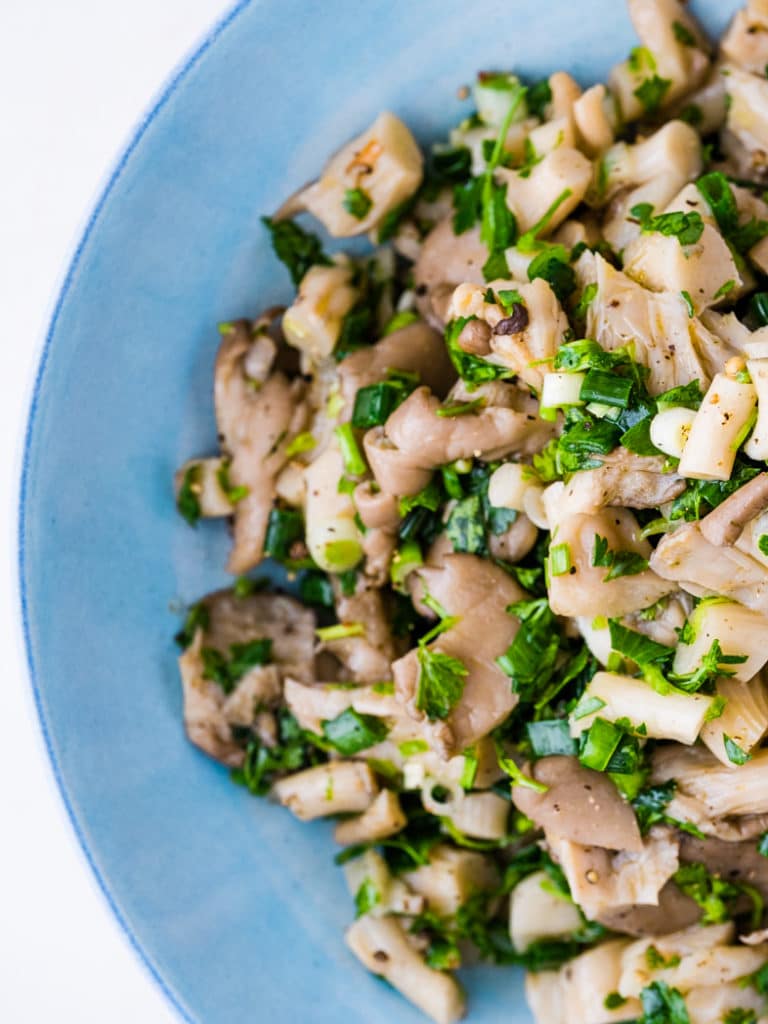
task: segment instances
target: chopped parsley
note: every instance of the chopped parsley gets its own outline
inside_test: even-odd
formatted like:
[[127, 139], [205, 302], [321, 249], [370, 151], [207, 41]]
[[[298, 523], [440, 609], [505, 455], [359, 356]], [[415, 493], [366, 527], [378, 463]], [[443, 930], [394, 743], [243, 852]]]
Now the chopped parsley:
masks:
[[672, 83], [670, 79], [663, 78], [655, 73], [642, 82], [633, 92], [648, 114], [652, 114], [658, 111]]
[[419, 676], [416, 705], [431, 720], [447, 718], [462, 696], [468, 671], [467, 667], [459, 659], [420, 644], [417, 654], [419, 665]]
[[199, 499], [202, 471], [202, 467], [198, 462], [188, 467], [184, 474], [182, 484], [178, 494], [176, 503], [178, 511], [187, 522], [192, 526], [196, 525], [201, 516], [201, 508]]
[[359, 220], [363, 220], [371, 209], [373, 202], [369, 194], [359, 187], [352, 189], [346, 189], [344, 196], [343, 203], [344, 209], [351, 215]]
[[738, 766], [742, 766], [751, 760], [751, 755], [735, 742], [731, 737], [724, 733], [723, 736], [726, 754], [730, 762]]
[[690, 1019], [683, 996], [677, 989], [669, 986], [666, 982], [658, 981], [652, 983], [641, 991], [640, 997], [643, 1013], [638, 1024], [690, 1024]]
[[373, 716], [359, 713], [352, 708], [348, 708], [333, 720], [327, 720], [322, 723], [323, 734], [326, 739], [340, 754], [347, 757], [352, 756], [383, 741], [389, 732], [388, 727], [381, 719]]
[[268, 217], [262, 217], [262, 222], [270, 232], [274, 252], [289, 271], [293, 284], [298, 286], [309, 269], [315, 265], [331, 266], [331, 261], [324, 252], [318, 237], [306, 231], [290, 219], [276, 221]]
[[652, 203], [641, 203], [631, 207], [630, 214], [637, 219], [641, 226], [643, 233], [659, 233], [668, 237], [676, 237], [681, 246], [691, 245], [699, 241], [704, 230], [704, 222], [700, 214], [696, 210], [684, 213], [675, 211], [654, 216]]
[[272, 638], [258, 638], [248, 642], [230, 645], [229, 657], [216, 648], [204, 647], [201, 652], [204, 668], [203, 677], [219, 684], [225, 694], [231, 693], [242, 678], [251, 668], [268, 664], [272, 658]]
[[250, 489], [246, 486], [242, 485], [238, 486], [231, 483], [229, 476], [230, 462], [225, 460], [216, 471], [217, 480], [222, 491], [233, 506], [249, 495]]
[[592, 566], [608, 568], [608, 572], [603, 579], [603, 582], [608, 582], [623, 576], [640, 574], [648, 568], [647, 559], [637, 553], [623, 550], [613, 550], [609, 548], [607, 539], [596, 533], [594, 544], [592, 562]]
[[276, 713], [278, 728], [278, 743], [274, 746], [267, 747], [254, 735], [246, 739], [245, 753], [242, 765], [232, 770], [231, 777], [235, 782], [246, 787], [253, 795], [262, 796], [267, 794], [276, 778], [317, 764], [325, 758], [316, 745], [288, 711], [281, 710]]
[[364, 916], [381, 903], [382, 898], [381, 894], [371, 879], [367, 876], [360, 885], [355, 895], [354, 900], [357, 918]]

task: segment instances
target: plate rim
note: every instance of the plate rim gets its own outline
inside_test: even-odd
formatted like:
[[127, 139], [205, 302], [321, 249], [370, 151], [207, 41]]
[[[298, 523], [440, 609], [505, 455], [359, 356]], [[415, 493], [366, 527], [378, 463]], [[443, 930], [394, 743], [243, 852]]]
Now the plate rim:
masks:
[[25, 415], [21, 446], [21, 469], [16, 475], [18, 486], [16, 505], [16, 608], [23, 641], [23, 662], [34, 703], [35, 715], [54, 782], [79, 848], [101, 895], [127, 945], [164, 997], [168, 1005], [188, 1024], [199, 1023], [167, 981], [129, 922], [113, 893], [110, 880], [98, 865], [66, 782], [52, 742], [50, 727], [32, 649], [27, 576], [28, 564], [26, 541], [31, 453], [44, 376], [59, 321], [87, 246], [98, 226], [103, 211], [132, 157], [149, 129], [191, 72], [221, 36], [247, 8], [257, 4], [260, 0], [235, 0], [229, 4], [167, 74], [131, 129], [86, 210], [84, 225], [76, 231], [74, 247], [63, 261], [63, 275], [52, 293], [54, 297], [38, 345], [31, 391], [25, 402]]

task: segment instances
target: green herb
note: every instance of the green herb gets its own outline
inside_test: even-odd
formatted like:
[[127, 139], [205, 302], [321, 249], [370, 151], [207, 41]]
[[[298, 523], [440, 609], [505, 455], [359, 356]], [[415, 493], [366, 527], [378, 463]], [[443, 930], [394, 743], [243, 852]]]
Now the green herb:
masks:
[[630, 213], [638, 220], [641, 225], [643, 233], [659, 233], [668, 237], [676, 237], [681, 246], [691, 245], [699, 241], [704, 229], [704, 222], [701, 216], [697, 211], [664, 213], [656, 216], [652, 216], [653, 206], [649, 203], [641, 203], [631, 208]]
[[624, 626], [617, 619], [612, 619], [608, 622], [612, 649], [640, 665], [667, 662], [674, 654], [674, 648], [668, 647]]
[[398, 750], [403, 757], [411, 757], [429, 751], [429, 745], [425, 740], [419, 739], [413, 739], [401, 742], [398, 746]]
[[309, 570], [303, 573], [299, 581], [299, 595], [302, 603], [328, 608], [332, 608], [334, 604], [333, 588], [330, 579], [325, 573], [318, 570]]
[[632, 361], [626, 349], [619, 349], [612, 351], [608, 351], [602, 348], [597, 342], [590, 339], [581, 339], [562, 344], [555, 355], [554, 369], [570, 372], [585, 372], [591, 370], [612, 370], [622, 367], [628, 367]]
[[746, 663], [748, 656], [736, 655], [725, 655], [722, 650], [718, 639], [713, 639], [709, 649], [703, 657], [698, 667], [691, 672], [683, 674], [670, 673], [669, 678], [681, 689], [689, 693], [697, 692], [703, 688], [708, 687], [720, 676], [732, 677], [735, 673], [726, 666]]
[[430, 180], [437, 181], [440, 185], [464, 182], [471, 175], [472, 155], [468, 147], [464, 146], [449, 147], [434, 147], [431, 154], [429, 172]]
[[686, 490], [673, 501], [669, 515], [670, 520], [683, 519], [689, 521], [698, 519], [717, 506], [761, 471], [757, 468], [738, 459], [729, 481], [695, 480], [688, 481]]
[[379, 718], [359, 713], [352, 708], [348, 708], [333, 720], [327, 720], [322, 723], [323, 735], [334, 748], [345, 757], [350, 757], [383, 741], [389, 732], [387, 725]]
[[596, 282], [591, 282], [585, 286], [577, 304], [574, 309], [574, 317], [582, 320], [586, 317], [588, 308], [594, 300], [598, 292], [598, 286]]
[[549, 563], [551, 576], [558, 576], [566, 574], [572, 569], [572, 562], [570, 545], [566, 543], [561, 543], [550, 548], [550, 559]]
[[607, 539], [596, 534], [592, 561], [592, 565], [596, 567], [605, 567], [610, 570], [603, 579], [604, 583], [624, 576], [640, 574], [648, 568], [647, 559], [634, 552], [620, 550], [616, 551], [609, 549]]
[[506, 185], [500, 185], [494, 181], [493, 173], [502, 160], [507, 135], [512, 121], [526, 94], [526, 89], [516, 83], [510, 90], [510, 105], [501, 126], [483, 176], [480, 194], [481, 218], [480, 239], [488, 247], [489, 258], [482, 270], [486, 280], [508, 275], [509, 271], [503, 252], [515, 242], [517, 230], [515, 218], [506, 201]]
[[579, 394], [580, 400], [584, 402], [598, 402], [604, 405], [625, 409], [629, 406], [633, 391], [634, 385], [633, 381], [629, 378], [618, 376], [613, 372], [609, 372], [597, 369], [590, 369], [586, 375]]
[[458, 659], [423, 645], [419, 645], [417, 655], [420, 669], [416, 702], [417, 709], [425, 713], [430, 720], [447, 718], [461, 698], [463, 694], [468, 668]]
[[548, 79], [543, 79], [528, 87], [526, 98], [526, 103], [528, 108], [528, 112], [533, 116], [543, 118], [545, 112], [545, 108], [552, 100], [552, 91]]
[[683, 996], [678, 990], [669, 986], [666, 982], [658, 981], [651, 984], [641, 991], [640, 998], [643, 1011], [643, 1015], [638, 1024], [690, 1024], [690, 1019]]
[[768, 857], [768, 831], [765, 831], [760, 837], [758, 841], [757, 848], [759, 853], [764, 857]]
[[621, 996], [618, 992], [610, 992], [605, 998], [603, 1002], [604, 1007], [609, 1010], [617, 1009], [622, 1006], [627, 1002], [626, 998]]
[[730, 279], [718, 288], [713, 297], [715, 301], [726, 296], [737, 286], [735, 280]]
[[695, 310], [692, 298], [690, 294], [687, 290], [682, 290], [680, 293], [686, 305], [688, 312], [689, 318], [694, 318]]
[[520, 619], [520, 627], [507, 651], [497, 659], [497, 663], [504, 673], [511, 679], [513, 691], [524, 701], [533, 701], [543, 687], [551, 679], [560, 646], [560, 640], [555, 617], [546, 598], [518, 602], [509, 606], [507, 611]]
[[693, 47], [696, 45], [696, 40], [693, 34], [684, 24], [677, 20], [674, 20], [672, 26], [676, 40], [683, 45]]
[[750, 301], [750, 311], [753, 317], [756, 319], [759, 326], [763, 326], [768, 325], [768, 292], [763, 291], [761, 292], [756, 292], [752, 297]]
[[367, 471], [367, 464], [360, 449], [351, 424], [345, 423], [335, 428], [334, 432], [338, 440], [344, 466], [346, 472], [353, 476], [363, 476]]
[[356, 912], [356, 919], [368, 913], [376, 906], [380, 903], [382, 898], [380, 893], [371, 879], [367, 876], [361, 884], [356, 892], [354, 900]]
[[717, 170], [704, 175], [697, 180], [696, 186], [708, 204], [723, 236], [737, 252], [745, 253], [768, 234], [768, 221], [761, 221], [753, 217], [745, 224], [739, 225], [739, 212], [737, 203], [729, 182], [725, 175]]
[[577, 721], [590, 715], [606, 706], [606, 702], [597, 696], [588, 696], [586, 693], [580, 700], [572, 712], [573, 720]]
[[575, 289], [576, 285], [575, 273], [569, 262], [569, 255], [562, 245], [553, 245], [546, 248], [533, 259], [526, 270], [529, 281], [540, 278], [548, 282], [554, 293], [560, 302], [565, 302]]
[[233, 586], [233, 592], [236, 597], [240, 599], [244, 599], [265, 588], [268, 584], [268, 580], [264, 579], [253, 579], [249, 577], [242, 576], [237, 578]]
[[365, 627], [363, 623], [359, 622], [351, 623], [339, 623], [325, 627], [317, 628], [315, 631], [317, 638], [324, 643], [332, 642], [337, 640], [363, 636], [365, 635]]
[[470, 230], [481, 216], [482, 208], [482, 178], [472, 178], [468, 182], [454, 186], [453, 201], [454, 211], [452, 223], [454, 233], [458, 235]]
[[391, 414], [405, 399], [414, 389], [402, 380], [388, 380], [361, 388], [356, 392], [352, 421], [352, 426], [359, 429], [365, 429], [384, 424]]
[[757, 1024], [758, 1019], [756, 1013], [753, 1009], [733, 1008], [727, 1012], [723, 1018], [723, 1024]]
[[269, 230], [274, 251], [280, 261], [287, 267], [294, 285], [298, 286], [309, 269], [315, 265], [331, 266], [331, 261], [323, 251], [321, 243], [315, 235], [305, 231], [290, 219], [276, 221], [267, 217], [262, 217], [262, 222]]
[[458, 502], [452, 511], [446, 524], [445, 531], [448, 538], [451, 542], [454, 551], [472, 554], [483, 555], [486, 551], [485, 525], [483, 520], [481, 499], [479, 495], [473, 494]]
[[552, 755], [575, 755], [579, 746], [575, 739], [571, 737], [568, 722], [564, 719], [552, 719], [550, 720], [529, 721], [526, 725], [526, 733], [535, 757], [544, 757]]
[[352, 189], [346, 189], [342, 205], [347, 212], [358, 220], [363, 220], [373, 206], [373, 201], [368, 193], [359, 187]]
[[309, 432], [302, 432], [295, 436], [286, 447], [285, 452], [286, 457], [289, 458], [301, 453], [313, 450], [317, 444], [316, 438]]
[[181, 487], [176, 500], [177, 509], [184, 519], [192, 526], [196, 525], [201, 515], [201, 508], [199, 500], [199, 495], [201, 487], [202, 467], [198, 462], [188, 467], [184, 475]]
[[639, 46], [631, 48], [628, 60], [628, 66], [630, 71], [635, 74], [641, 73], [645, 70], [653, 71], [657, 71], [657, 62], [652, 52], [646, 47]]
[[517, 250], [526, 254], [534, 252], [539, 247], [538, 234], [548, 226], [560, 206], [573, 194], [571, 188], [567, 188], [562, 191], [536, 223], [517, 240]]
[[209, 613], [207, 607], [201, 603], [197, 603], [189, 608], [182, 627], [176, 634], [174, 639], [177, 644], [182, 650], [186, 650], [193, 642], [198, 629], [205, 631], [208, 627], [209, 623]]
[[582, 733], [580, 744], [579, 760], [583, 765], [596, 771], [605, 771], [623, 738], [624, 734], [622, 729], [604, 719], [597, 717], [593, 721], [588, 730]]
[[242, 766], [231, 771], [233, 781], [244, 786], [254, 795], [263, 796], [269, 792], [275, 778], [317, 764], [323, 758], [315, 745], [289, 712], [282, 709], [276, 713], [278, 725], [278, 743], [271, 747], [264, 746], [255, 736], [248, 740]]
[[291, 557], [291, 549], [295, 542], [304, 540], [304, 523], [302, 513], [295, 509], [273, 508], [269, 516], [265, 538], [265, 555], [281, 562], [288, 562]]
[[652, 970], [669, 969], [679, 965], [681, 961], [681, 956], [674, 954], [665, 958], [655, 946], [652, 945], [646, 948], [645, 957], [647, 966]]
[[204, 667], [203, 677], [219, 684], [225, 694], [231, 693], [239, 681], [251, 668], [268, 664], [272, 657], [272, 638], [259, 638], [245, 643], [231, 644], [228, 657], [216, 648], [202, 648], [201, 653]]
[[699, 380], [695, 379], [687, 384], [675, 387], [659, 395], [656, 400], [660, 411], [669, 408], [682, 407], [697, 411], [704, 397]]
[[231, 483], [229, 476], [230, 462], [224, 461], [217, 470], [216, 474], [219, 485], [224, 494], [233, 506], [249, 495], [250, 489], [246, 486], [238, 486]]
[[415, 508], [422, 507], [434, 512], [440, 508], [444, 501], [444, 496], [437, 480], [433, 477], [425, 487], [414, 495], [402, 497], [399, 502], [399, 514], [404, 517]]
[[701, 924], [718, 924], [730, 919], [731, 911], [729, 905], [742, 895], [743, 889], [739, 884], [727, 882], [711, 874], [703, 863], [694, 862], [682, 865], [675, 873], [673, 879], [680, 890], [695, 901], [702, 910]]
[[670, 79], [665, 79], [655, 74], [642, 82], [633, 92], [645, 109], [646, 113], [652, 114], [658, 111], [672, 83]]
[[387, 336], [415, 323], [420, 322], [421, 318], [414, 310], [403, 310], [395, 313], [387, 323], [382, 331], [382, 337]]
[[485, 407], [486, 403], [485, 399], [481, 397], [467, 402], [449, 402], [439, 407], [436, 411], [437, 416], [443, 418], [453, 418], [476, 413]]
[[730, 762], [738, 766], [742, 766], [751, 760], [751, 755], [740, 746], [730, 737], [724, 733], [723, 735], [725, 751]]
[[508, 378], [514, 375], [508, 368], [490, 363], [479, 357], [463, 351], [458, 344], [458, 338], [467, 323], [477, 318], [472, 316], [459, 318], [452, 321], [446, 327], [445, 338], [449, 356], [459, 376], [468, 384], [475, 385], [499, 379]]

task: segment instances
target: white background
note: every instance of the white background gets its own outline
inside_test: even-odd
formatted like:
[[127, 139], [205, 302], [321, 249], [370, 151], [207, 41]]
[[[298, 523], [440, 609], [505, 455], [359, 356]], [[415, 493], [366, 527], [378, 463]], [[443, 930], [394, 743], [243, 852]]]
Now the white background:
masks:
[[0, 0], [0, 419], [0, 634], [3, 643], [0, 682], [0, 1018], [5, 1024], [170, 1024], [178, 1020], [117, 927], [73, 836], [48, 765], [26, 679], [16, 605], [15, 556], [15, 512], [22, 434], [33, 375], [52, 300], [78, 233], [104, 179], [131, 130], [168, 75], [229, 4], [219, 0]]

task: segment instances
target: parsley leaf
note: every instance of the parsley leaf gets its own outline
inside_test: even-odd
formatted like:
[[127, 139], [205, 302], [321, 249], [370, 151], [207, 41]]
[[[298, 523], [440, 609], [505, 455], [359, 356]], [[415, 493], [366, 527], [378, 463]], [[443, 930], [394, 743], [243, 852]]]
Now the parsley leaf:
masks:
[[188, 467], [184, 474], [183, 481], [176, 500], [177, 509], [184, 519], [191, 525], [196, 525], [201, 515], [201, 509], [199, 498], [201, 484], [202, 468], [198, 462]]
[[447, 718], [462, 696], [468, 671], [467, 667], [459, 659], [420, 644], [417, 654], [420, 669], [416, 703], [416, 707], [425, 713], [430, 720]]
[[674, 881], [680, 890], [695, 901], [703, 911], [701, 924], [719, 924], [731, 918], [730, 904], [742, 895], [743, 887], [735, 883], [731, 883], [711, 874], [703, 863], [693, 862], [680, 866], [673, 876]]
[[483, 521], [481, 499], [479, 495], [475, 494], [467, 497], [460, 501], [454, 506], [446, 525], [446, 532], [455, 552], [483, 555], [487, 552], [484, 522]]
[[658, 981], [652, 983], [641, 991], [640, 997], [643, 1010], [643, 1016], [638, 1024], [690, 1024], [690, 1019], [683, 996], [678, 990], [669, 986], [666, 982]]
[[569, 254], [562, 245], [549, 245], [532, 260], [527, 269], [527, 275], [530, 281], [540, 278], [548, 282], [556, 296], [561, 302], [565, 302], [576, 288], [576, 280], [575, 273], [569, 262]]
[[555, 617], [550, 608], [546, 597], [538, 599], [518, 602], [508, 607], [507, 611], [520, 619], [520, 627], [507, 651], [497, 659], [497, 664], [512, 681], [512, 691], [520, 695], [521, 700], [532, 701], [537, 697], [541, 689], [551, 678], [559, 650], [560, 640]]
[[280, 261], [287, 267], [294, 285], [298, 286], [308, 270], [315, 265], [330, 265], [331, 261], [324, 252], [317, 236], [305, 231], [291, 219], [276, 221], [268, 217], [262, 217], [262, 222], [270, 232], [274, 251]]
[[357, 918], [361, 917], [368, 913], [381, 902], [381, 894], [371, 879], [367, 876], [361, 884], [356, 892], [354, 900]]
[[648, 568], [648, 562], [644, 557], [634, 552], [621, 550], [615, 551], [609, 548], [607, 539], [596, 534], [593, 552], [592, 565], [596, 567], [605, 567], [610, 570], [603, 579], [604, 583], [624, 576], [640, 574]]
[[318, 763], [324, 758], [307, 734], [287, 710], [277, 711], [278, 730], [278, 744], [267, 748], [256, 736], [248, 739], [243, 765], [231, 771], [232, 780], [244, 786], [254, 795], [263, 796], [268, 793], [275, 778], [286, 773], [295, 772]]
[[373, 201], [368, 193], [361, 188], [355, 188], [353, 189], [346, 189], [343, 201], [343, 206], [345, 210], [358, 220], [363, 220], [373, 206]]
[[731, 737], [724, 733], [723, 736], [725, 750], [730, 762], [738, 766], [742, 766], [751, 760], [751, 755], [735, 742]]
[[684, 213], [676, 211], [653, 216], [652, 212], [653, 208], [650, 203], [641, 203], [631, 208], [630, 213], [640, 222], [643, 233], [659, 233], [668, 237], [676, 237], [681, 246], [690, 245], [698, 242], [704, 230], [704, 222], [700, 214], [696, 210]]
[[352, 756], [383, 741], [388, 733], [388, 727], [381, 719], [373, 716], [359, 713], [352, 708], [348, 708], [334, 719], [323, 721], [322, 726], [324, 736], [336, 750], [344, 756]]

